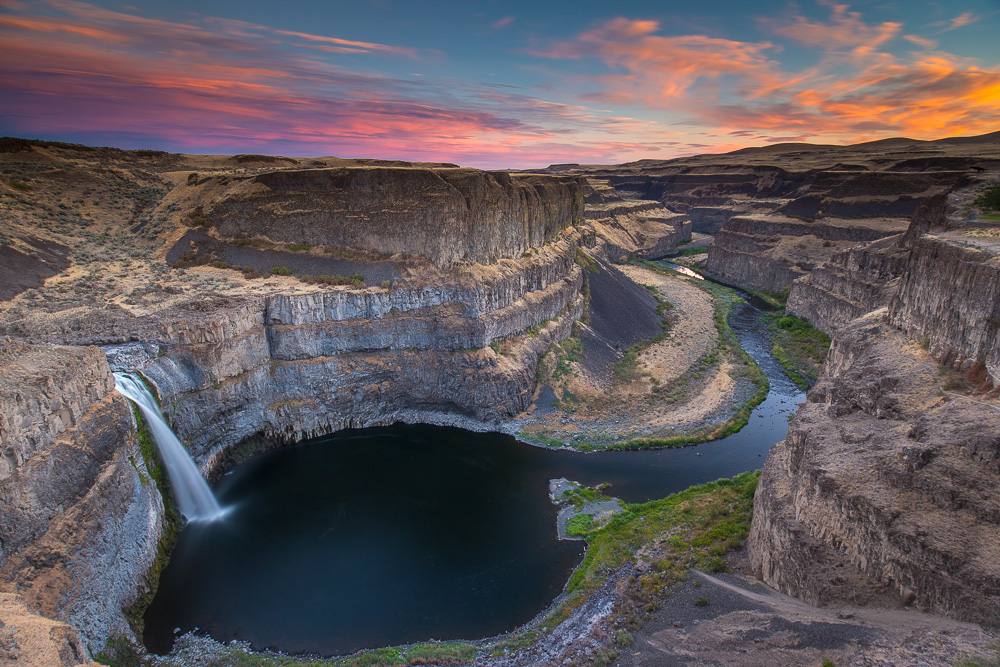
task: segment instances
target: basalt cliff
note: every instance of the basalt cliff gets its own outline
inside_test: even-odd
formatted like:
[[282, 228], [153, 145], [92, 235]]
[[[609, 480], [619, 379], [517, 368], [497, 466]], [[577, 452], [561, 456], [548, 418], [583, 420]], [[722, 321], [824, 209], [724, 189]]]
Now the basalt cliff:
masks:
[[[762, 476], [747, 550], [755, 571], [768, 584], [819, 605], [851, 599], [874, 604], [910, 603], [954, 617], [993, 623], [1000, 597], [1000, 511], [992, 488], [1000, 458], [998, 245], [962, 208], [1000, 168], [997, 140], [909, 142], [849, 147], [781, 147], [616, 166], [558, 165], [536, 174], [479, 171], [451, 165], [249, 155], [217, 157], [106, 149], [15, 139], [0, 139], [4, 224], [0, 240], [0, 492], [0, 619], [38, 629], [40, 648], [67, 666], [84, 662], [112, 637], [135, 637], [126, 611], [154, 585], [166, 515], [154, 467], [129, 404], [113, 390], [112, 370], [137, 369], [151, 383], [171, 424], [207, 476], [261, 443], [291, 442], [339, 429], [408, 421], [500, 428], [537, 406], [547, 358], [572, 335], [609, 371], [629, 347], [663, 331], [655, 290], [676, 299], [681, 318], [670, 345], [710, 358], [715, 346], [712, 297], [685, 283], [637, 286], [652, 277], [611, 261], [676, 255], [739, 288], [788, 294], [788, 310], [834, 336], [830, 356], [783, 442], [774, 446]], [[27, 631], [1, 642], [10, 655], [28, 651]], [[659, 369], [675, 384], [693, 367]], [[660, 364], [681, 364], [673, 351]]]
[[66, 624], [48, 647], [70, 664], [101, 650], [108, 638], [135, 636], [125, 611], [153, 585], [165, 513], [150, 452], [143, 452], [133, 412], [115, 391], [111, 370], [138, 369], [155, 390], [165, 414], [206, 475], [216, 473], [236, 446], [289, 442], [343, 428], [407, 422], [451, 423], [490, 429], [526, 410], [535, 391], [537, 364], [553, 343], [566, 339], [587, 306], [585, 271], [589, 258], [667, 252], [690, 237], [690, 223], [653, 202], [634, 206], [612, 191], [598, 192], [583, 178], [486, 172], [447, 165], [241, 156], [218, 158], [124, 151], [9, 139], [0, 144], [7, 167], [3, 202], [13, 221], [5, 229], [3, 251], [13, 259], [1, 276], [5, 290], [0, 404], [3, 408], [0, 528], [0, 575], [13, 605]]

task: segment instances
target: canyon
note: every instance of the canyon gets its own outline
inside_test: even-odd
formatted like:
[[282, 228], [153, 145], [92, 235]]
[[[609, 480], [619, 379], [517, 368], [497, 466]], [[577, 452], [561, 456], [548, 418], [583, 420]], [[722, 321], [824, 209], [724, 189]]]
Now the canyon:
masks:
[[[718, 281], [787, 301], [787, 310], [834, 338], [819, 379], [764, 465], [746, 549], [750, 569], [768, 585], [814, 604], [910, 605], [993, 628], [1000, 620], [1000, 508], [992, 490], [1000, 457], [1000, 291], [1000, 246], [992, 224], [970, 216], [968, 202], [1000, 173], [1000, 138], [996, 135], [929, 142], [897, 140], [847, 147], [785, 145], [711, 156], [615, 165], [555, 165], [539, 173], [485, 172], [447, 164], [259, 156], [193, 156], [0, 139], [4, 216], [0, 290], [0, 436], [0, 584], [4, 624], [52, 627], [43, 643], [67, 665], [103, 651], [109, 638], [137, 639], [127, 610], [153, 589], [168, 519], [154, 468], [127, 400], [115, 392], [112, 371], [138, 369], [156, 391], [162, 410], [206, 477], [216, 476], [255, 451], [348, 428], [428, 422], [578, 444], [607, 444], [591, 425], [599, 412], [646, 400], [657, 406], [607, 437], [624, 441], [651, 436], [654, 415], [680, 436], [712, 415], [718, 424], [730, 419], [756, 392], [738, 356], [715, 355], [717, 298], [672, 275], [615, 262], [676, 255]], [[639, 351], [636, 377], [615, 382], [612, 372], [633, 347], [659, 334], [665, 321], [673, 338]], [[676, 403], [652, 403], [663, 387], [678, 386], [706, 358], [708, 375]], [[586, 409], [573, 407], [573, 395], [592, 401]]]

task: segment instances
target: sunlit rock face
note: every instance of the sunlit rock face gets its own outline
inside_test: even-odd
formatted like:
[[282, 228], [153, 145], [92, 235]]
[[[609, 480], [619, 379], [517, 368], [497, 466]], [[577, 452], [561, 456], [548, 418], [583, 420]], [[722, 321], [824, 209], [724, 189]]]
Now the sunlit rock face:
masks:
[[845, 324], [871, 311], [886, 306], [899, 288], [899, 279], [909, 259], [909, 250], [901, 245], [902, 235], [895, 235], [876, 241], [860, 244], [838, 253], [806, 275], [795, 280], [791, 285], [786, 306], [787, 313], [802, 318], [829, 335]]
[[198, 185], [211, 193], [204, 211], [224, 237], [264, 235], [272, 240], [344, 246], [382, 254], [410, 253], [420, 255], [444, 269], [459, 261], [487, 263], [520, 257], [526, 250], [556, 239], [562, 230], [582, 222], [584, 211], [581, 177], [547, 177], [475, 170], [373, 167], [274, 171], [249, 177], [219, 177]]
[[[99, 650], [107, 636], [132, 633], [121, 611], [143, 591], [146, 571], [155, 556], [162, 523], [163, 505], [136, 446], [131, 410], [125, 400], [115, 392], [113, 378], [101, 350], [92, 348], [13, 344], [0, 347], [0, 434], [4, 455], [0, 478], [0, 546], [0, 577], [4, 590], [15, 591], [34, 612], [70, 623], [93, 650]], [[75, 631], [66, 626], [68, 645], [76, 645]]]
[[890, 304], [889, 321], [912, 335], [926, 340], [931, 352], [945, 363], [965, 370], [980, 363], [993, 384], [1000, 384], [1000, 259], [995, 252], [973, 246], [966, 246], [931, 235], [919, 239], [913, 247], [909, 270], [904, 274], [897, 294]]
[[[595, 231], [584, 219], [581, 179], [513, 175], [472, 170], [399, 167], [306, 170], [266, 173], [248, 179], [220, 175], [179, 185], [168, 194], [184, 214], [196, 205], [212, 217], [220, 241], [248, 235], [354, 249], [357, 261], [402, 262], [388, 286], [312, 286], [288, 280], [268, 283], [266, 290], [205, 299], [176, 290], [163, 295], [164, 305], [130, 318], [116, 310], [114, 318], [128, 323], [128, 333], [111, 341], [135, 340], [145, 351], [132, 359], [157, 390], [164, 412], [203, 470], [211, 470], [228, 448], [257, 433], [286, 442], [347, 427], [421, 421], [487, 428], [526, 409], [534, 389], [537, 362], [553, 341], [565, 339], [585, 307], [585, 275], [578, 263], [578, 248], [596, 243]], [[12, 344], [0, 354], [3, 456], [0, 466], [0, 563], [3, 586], [17, 589], [31, 609], [75, 627], [88, 649], [99, 652], [108, 636], [132, 635], [121, 611], [141, 593], [162, 531], [163, 505], [138, 449], [131, 409], [117, 393], [107, 361], [99, 348]], [[109, 323], [99, 316], [74, 324], [73, 341], [104, 343]]]
[[919, 238], [905, 254], [905, 268], [899, 273], [890, 305], [846, 324], [837, 331], [821, 378], [792, 423], [787, 438], [772, 448], [757, 493], [748, 551], [760, 577], [773, 586], [817, 604], [847, 601], [899, 600], [965, 620], [996, 624], [1000, 618], [1000, 507], [993, 487], [1000, 468], [1000, 412], [992, 402], [1000, 344], [995, 318], [1000, 310], [998, 261], [995, 253], [931, 235]]

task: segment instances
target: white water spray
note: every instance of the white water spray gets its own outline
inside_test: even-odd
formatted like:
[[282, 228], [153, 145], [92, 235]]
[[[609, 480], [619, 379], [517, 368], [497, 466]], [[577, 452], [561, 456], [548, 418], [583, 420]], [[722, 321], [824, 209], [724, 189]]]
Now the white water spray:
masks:
[[181, 513], [189, 521], [211, 521], [222, 517], [225, 512], [219, 505], [207, 483], [198, 470], [193, 460], [165, 421], [154, 397], [139, 378], [131, 374], [114, 373], [116, 389], [139, 407], [146, 419], [165, 466]]

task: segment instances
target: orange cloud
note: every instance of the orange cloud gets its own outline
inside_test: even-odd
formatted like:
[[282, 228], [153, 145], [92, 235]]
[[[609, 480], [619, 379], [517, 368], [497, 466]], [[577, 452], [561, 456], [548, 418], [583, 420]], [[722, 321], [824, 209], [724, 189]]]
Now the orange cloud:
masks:
[[846, 49], [858, 49], [871, 50], [876, 49], [897, 36], [903, 27], [901, 23], [885, 22], [875, 26], [864, 23], [861, 13], [848, 11], [850, 6], [843, 4], [831, 4], [831, 17], [829, 22], [812, 21], [801, 15], [797, 15], [790, 20], [770, 19], [761, 19], [760, 22], [774, 33], [810, 46], [818, 46], [827, 50]]
[[461, 162], [485, 167], [545, 165], [552, 161], [606, 162], [672, 147], [687, 148], [671, 140], [677, 134], [651, 123], [533, 97], [516, 88], [431, 79], [402, 79], [371, 73], [355, 73], [323, 58], [322, 53], [366, 53], [415, 58], [417, 50], [349, 39], [275, 30], [241, 21], [195, 17], [191, 23], [169, 22], [106, 10], [70, 0], [53, 0], [48, 4], [62, 13], [55, 17], [24, 13], [0, 15], [0, 113], [7, 133], [58, 138], [68, 135], [83, 141], [217, 152], [277, 152], [296, 155], [331, 154]]
[[669, 108], [685, 96], [702, 80], [714, 81], [722, 77], [739, 77], [746, 85], [773, 86], [781, 83], [776, 75], [777, 63], [769, 59], [765, 52], [776, 48], [772, 43], [750, 43], [699, 35], [665, 36], [653, 35], [660, 28], [657, 21], [616, 18], [582, 34], [572, 41], [558, 43], [534, 54], [549, 58], [566, 59], [598, 58], [612, 68], [624, 71], [596, 78], [603, 86], [602, 91], [585, 95], [584, 99], [616, 103], [637, 100], [644, 105]]
[[910, 42], [927, 49], [934, 49], [938, 47], [938, 42], [934, 40], [925, 38], [915, 35], [904, 35], [903, 38]]
[[941, 27], [944, 29], [940, 32], [946, 32], [972, 24], [978, 21], [981, 17], [973, 14], [972, 12], [966, 11], [947, 21], [938, 22], [933, 25], [936, 27]]
[[904, 37], [927, 50], [898, 57], [880, 49], [901, 33], [902, 24], [889, 22], [870, 26], [846, 5], [832, 3], [829, 22], [812, 21], [801, 16], [780, 20], [768, 19], [760, 22], [778, 35], [815, 47], [823, 52], [817, 64], [798, 72], [787, 72], [769, 56], [779, 48], [770, 42], [738, 42], [700, 35], [673, 37], [657, 36], [658, 23], [619, 18], [537, 53], [550, 58], [598, 58], [609, 68], [623, 73], [585, 77], [600, 89], [580, 95], [581, 99], [683, 113], [690, 122], [717, 133], [749, 132], [756, 140], [815, 139], [849, 142], [903, 134], [922, 138], [983, 133], [1000, 127], [1000, 68], [984, 68], [971, 61], [934, 50], [938, 43], [912, 34]]

